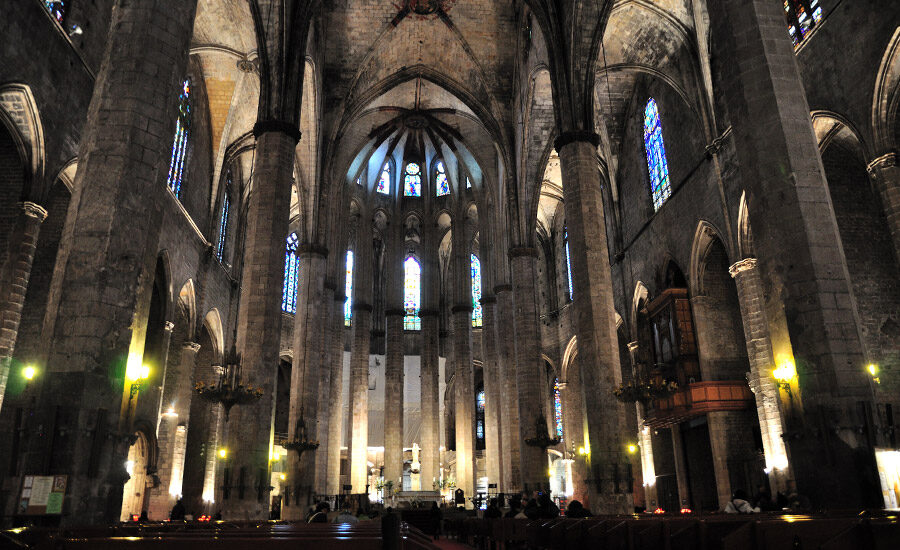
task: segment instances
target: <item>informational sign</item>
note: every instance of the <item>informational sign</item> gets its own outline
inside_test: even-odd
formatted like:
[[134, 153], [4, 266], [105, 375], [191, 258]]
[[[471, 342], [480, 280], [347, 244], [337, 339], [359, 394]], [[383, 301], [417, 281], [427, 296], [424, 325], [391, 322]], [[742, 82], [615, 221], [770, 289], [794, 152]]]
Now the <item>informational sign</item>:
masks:
[[62, 507], [67, 485], [67, 476], [63, 475], [55, 476], [25, 476], [23, 483], [18, 510], [18, 515], [57, 515], [62, 513]]

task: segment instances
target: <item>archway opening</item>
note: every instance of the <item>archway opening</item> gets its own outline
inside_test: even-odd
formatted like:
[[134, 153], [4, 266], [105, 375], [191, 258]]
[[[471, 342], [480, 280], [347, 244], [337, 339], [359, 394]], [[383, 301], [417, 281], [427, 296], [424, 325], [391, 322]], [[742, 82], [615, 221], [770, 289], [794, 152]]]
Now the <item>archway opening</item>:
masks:
[[123, 500], [120, 521], [128, 521], [134, 516], [140, 516], [145, 507], [147, 492], [147, 468], [149, 461], [149, 445], [146, 437], [141, 431], [135, 433], [136, 439], [130, 448], [125, 465], [126, 470], [130, 477], [123, 488]]

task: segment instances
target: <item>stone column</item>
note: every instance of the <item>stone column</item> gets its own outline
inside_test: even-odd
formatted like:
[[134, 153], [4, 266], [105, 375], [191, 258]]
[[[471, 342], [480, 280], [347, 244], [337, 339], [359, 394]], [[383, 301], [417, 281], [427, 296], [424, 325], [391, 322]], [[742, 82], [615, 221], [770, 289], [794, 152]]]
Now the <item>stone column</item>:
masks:
[[[643, 405], [639, 402], [635, 402], [635, 410], [639, 439], [642, 486], [644, 491], [644, 507], [650, 510], [651, 503], [658, 502], [652, 440], [649, 427], [644, 427], [644, 414]], [[637, 365], [639, 349], [639, 343], [635, 341], [628, 344], [629, 353], [633, 370]]]
[[69, 473], [67, 493], [68, 513], [62, 517], [62, 525], [100, 525], [119, 520], [127, 454], [132, 434], [125, 428], [129, 383], [125, 381], [126, 363], [141, 364], [164, 201], [170, 200], [164, 185], [175, 122], [175, 104], [185, 71], [197, 0], [173, 3], [160, 0], [141, 2], [117, 2], [80, 144], [78, 171], [61, 241], [45, 320], [43, 349], [47, 350], [46, 374], [39, 409], [57, 417], [53, 424], [58, 433], [80, 434], [63, 438], [49, 437], [32, 442], [34, 452], [65, 464]]
[[[499, 375], [501, 383], [500, 394], [501, 399], [500, 424], [503, 428], [501, 446], [503, 450], [501, 469], [504, 475], [503, 488], [508, 494], [522, 490], [520, 454], [520, 444], [518, 394], [515, 361], [515, 336], [507, 335], [503, 338], [498, 338], [498, 357]], [[494, 291], [497, 301], [498, 336], [500, 327], [515, 327], [512, 286], [508, 284], [495, 285]]]
[[455, 405], [456, 465], [456, 486], [464, 490], [467, 501], [466, 507], [472, 506], [467, 500], [475, 495], [475, 396], [473, 375], [471, 322], [473, 307], [471, 303], [454, 305], [451, 310], [451, 334], [453, 349], [452, 359], [455, 364], [453, 378]]
[[221, 504], [225, 519], [266, 520], [269, 514], [270, 456], [272, 443], [275, 383], [274, 373], [279, 363], [282, 313], [281, 302], [284, 274], [284, 240], [289, 228], [290, 193], [294, 161], [294, 151], [300, 136], [298, 129], [287, 122], [261, 121], [253, 127], [257, 142], [254, 172], [254, 187], [250, 196], [244, 245], [244, 258], [237, 329], [237, 349], [241, 356], [242, 382], [264, 391], [260, 400], [232, 409], [227, 427], [226, 445], [229, 455], [225, 468], [229, 471], [225, 481], [230, 485], [229, 498], [223, 498]]
[[580, 361], [585, 394], [603, 403], [603, 407], [586, 408], [589, 451], [588, 457], [593, 478], [603, 480], [598, 491], [597, 483], [590, 484], [592, 510], [607, 513], [628, 513], [632, 511], [632, 475], [626, 446], [624, 405], [614, 397], [613, 392], [621, 383], [621, 376], [604, 212], [601, 193], [601, 182], [596, 150], [599, 140], [597, 134], [570, 132], [559, 136], [555, 143], [562, 169], [573, 284], [573, 303]]
[[483, 369], [485, 396], [485, 426], [486, 460], [488, 483], [496, 484], [501, 490], [505, 490], [502, 477], [501, 460], [502, 450], [501, 431], [501, 415], [500, 411], [502, 404], [500, 372], [498, 360], [497, 339], [497, 301], [495, 297], [486, 295], [481, 300], [483, 321], [482, 336], [482, 345]]
[[544, 413], [543, 404], [546, 400], [545, 387], [542, 381], [541, 339], [535, 286], [538, 279], [536, 249], [529, 247], [516, 247], [509, 250], [511, 266], [513, 293], [515, 302], [514, 312], [515, 326], [515, 372], [518, 394], [519, 441], [522, 485], [526, 492], [549, 490], [549, 478], [547, 472], [547, 460], [545, 450], [539, 447], [526, 444], [525, 440], [537, 437], [550, 437], [551, 420], [545, 418], [541, 433], [537, 432], [539, 419]]
[[22, 312], [41, 225], [47, 214], [46, 210], [33, 202], [23, 202], [22, 210], [8, 239], [8, 248], [5, 261], [0, 270], [0, 410], [2, 410], [3, 398], [10, 373], [12, 356], [17, 337]]
[[790, 478], [790, 469], [782, 433], [784, 432], [777, 387], [771, 372], [775, 366], [773, 351], [769, 335], [769, 326], [764, 307], [763, 285], [756, 258], [747, 258], [730, 266], [730, 272], [735, 281], [747, 348], [748, 358], [751, 367], [748, 377], [749, 385], [755, 396], [757, 412], [772, 494], [788, 489], [785, 482]]
[[787, 429], [799, 436], [789, 442], [788, 449], [799, 492], [810, 497], [812, 504], [838, 508], [857, 508], [881, 505], [880, 486], [870, 441], [874, 439], [867, 412], [873, 405], [871, 381], [867, 374], [846, 262], [811, 121], [810, 112], [792, 45], [785, 32], [781, 5], [767, 0], [723, 0], [709, 3], [710, 28], [721, 58], [723, 96], [732, 123], [736, 155], [748, 200], [748, 210], [766, 296], [784, 302], [769, 304], [774, 310], [783, 307], [783, 326], [775, 323], [770, 334], [776, 363], [795, 363], [798, 376], [793, 402], [802, 408]]
[[[321, 359], [323, 351], [324, 337], [322, 314], [326, 310], [323, 302], [325, 271], [327, 250], [316, 244], [302, 243], [298, 248], [300, 269], [296, 312], [294, 316], [293, 351], [288, 429], [288, 442], [319, 440], [319, 380], [323, 376]], [[303, 519], [314, 494], [315, 476], [319, 449], [306, 451], [298, 455], [296, 451], [289, 450], [287, 459], [288, 469], [286, 484], [291, 487], [290, 498], [283, 503], [282, 518], [289, 520]]]
[[387, 229], [384, 268], [386, 284], [385, 293], [386, 314], [385, 355], [384, 450], [384, 482], [392, 481], [395, 488], [402, 489], [403, 459], [404, 401], [404, 323], [403, 295], [405, 238], [403, 223], [399, 220], [391, 223]]
[[874, 181], [878, 190], [894, 246], [896, 258], [900, 261], [900, 166], [898, 166], [898, 153], [891, 152], [874, 159], [867, 167], [869, 175]]
[[[686, 462], [684, 444], [681, 429], [681, 424], [675, 424], [670, 427], [670, 432], [672, 444], [677, 487], [680, 503], [691, 503], [690, 488], [688, 481], [689, 477]], [[675, 512], [671, 510], [665, 510], [668, 512]], [[710, 434], [710, 439], [712, 438], [712, 434]]]
[[372, 219], [364, 214], [357, 225], [357, 241], [354, 271], [352, 310], [352, 346], [350, 366], [350, 386], [349, 393], [351, 438], [349, 450], [350, 462], [350, 474], [353, 494], [360, 494], [366, 491], [368, 476], [367, 457], [368, 435], [368, 381], [372, 323], [373, 264]]
[[[337, 494], [328, 492], [328, 476], [331, 429], [331, 424], [335, 402], [332, 398], [333, 392], [332, 382], [333, 370], [333, 360], [332, 335], [334, 328], [334, 310], [342, 305], [335, 303], [335, 289], [333, 284], [326, 280], [321, 300], [322, 306], [318, 328], [321, 332], [319, 363], [320, 378], [318, 386], [319, 402], [317, 440], [319, 444], [317, 451], [314, 490], [315, 494]], [[340, 405], [340, 396], [336, 400]]]
[[[421, 309], [420, 314], [422, 322], [421, 379], [421, 413], [422, 417], [421, 434], [421, 449], [420, 454], [422, 490], [431, 490], [440, 479], [440, 404], [439, 381], [439, 312], [433, 309]], [[428, 279], [426, 273], [423, 273], [423, 281]], [[425, 270], [431, 268], [427, 262]]]
[[332, 314], [330, 338], [329, 344], [330, 350], [329, 364], [331, 369], [330, 390], [330, 414], [327, 446], [328, 458], [326, 494], [338, 494], [342, 492], [340, 474], [341, 452], [343, 433], [343, 384], [344, 362], [344, 305], [347, 298], [339, 289], [334, 296], [334, 308]]

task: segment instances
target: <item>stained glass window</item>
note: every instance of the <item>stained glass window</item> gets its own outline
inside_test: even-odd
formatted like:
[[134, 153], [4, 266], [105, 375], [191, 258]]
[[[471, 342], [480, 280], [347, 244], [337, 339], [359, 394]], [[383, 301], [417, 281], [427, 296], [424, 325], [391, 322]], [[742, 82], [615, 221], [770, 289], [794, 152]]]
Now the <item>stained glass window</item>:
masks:
[[421, 267], [419, 261], [411, 256], [406, 259], [404, 264], [405, 270], [405, 278], [404, 307], [405, 311], [404, 324], [404, 330], [421, 330], [421, 319], [419, 315], [421, 299]]
[[573, 285], [569, 243], [567, 231], [567, 227], [564, 227], [564, 232], [563, 239], [565, 251], [567, 275], [568, 287], [568, 297], [571, 302], [574, 297], [574, 292]]
[[181, 198], [182, 182], [191, 122], [190, 80], [185, 78], [179, 97], [175, 137], [174, 135], [167, 185], [179, 199]]
[[783, 4], [785, 13], [785, 18], [788, 28], [788, 32], [796, 49], [801, 43], [812, 29], [816, 27], [821, 21], [823, 16], [823, 11], [818, 0], [784, 0]]
[[68, 3], [68, 0], [45, 0], [44, 3], [46, 8], [50, 13], [61, 24], [64, 18]]
[[390, 194], [390, 187], [391, 173], [390, 166], [387, 161], [384, 165], [378, 182], [377, 189], [376, 189], [378, 193], [386, 194]]
[[471, 254], [471, 268], [472, 290], [473, 303], [472, 326], [477, 328], [483, 326], [483, 308], [480, 302], [482, 297], [481, 278], [481, 268], [479, 259], [475, 254]]
[[450, 188], [444, 164], [442, 161], [438, 161], [436, 165], [435, 184], [437, 196], [444, 196], [450, 194]]
[[558, 378], [554, 378], [553, 390], [554, 406], [554, 413], [556, 432], [556, 436], [562, 439], [563, 437], [563, 418], [560, 386]]
[[299, 240], [296, 233], [292, 233], [288, 236], [286, 244], [283, 291], [282, 310], [289, 313], [295, 313], [297, 305], [297, 296], [299, 277], [299, 270], [300, 266], [297, 251]]
[[485, 445], [485, 391], [481, 388], [476, 394], [476, 449], [484, 449]]
[[471, 181], [470, 180], [468, 176], [466, 176], [466, 188], [468, 189], [472, 187]]
[[650, 98], [647, 103], [644, 114], [644, 140], [650, 178], [654, 209], [658, 210], [671, 194], [667, 161], [657, 104], [654, 99]]
[[223, 195], [223, 199], [218, 240], [216, 250], [217, 259], [222, 262], [224, 254], [227, 235], [229, 213], [230, 207], [230, 192], [232, 180], [231, 172], [229, 171], [226, 177], [226, 187]]
[[406, 167], [406, 174], [404, 180], [404, 195], [412, 197], [421, 197], [421, 173], [419, 165], [415, 163], [408, 163]]
[[346, 299], [344, 305], [344, 322], [345, 326], [351, 326], [352, 320], [352, 300], [353, 278], [354, 256], [352, 251], [348, 249], [346, 259], [346, 274], [345, 291]]

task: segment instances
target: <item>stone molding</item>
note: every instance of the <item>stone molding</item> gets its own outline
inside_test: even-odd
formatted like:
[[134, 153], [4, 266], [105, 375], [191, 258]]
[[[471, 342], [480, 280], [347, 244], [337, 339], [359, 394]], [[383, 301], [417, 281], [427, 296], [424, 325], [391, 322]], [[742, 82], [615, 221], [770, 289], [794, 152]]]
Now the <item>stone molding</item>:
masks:
[[512, 290], [512, 285], [510, 284], [499, 284], [501, 285], [496, 285], [493, 290], [495, 295], [504, 292], [511, 292]]
[[639, 347], [639, 342], [635, 341], [627, 343], [627, 346], [630, 352], [634, 353]]
[[371, 304], [361, 303], [354, 303], [351, 308], [354, 311], [363, 311], [372, 312], [374, 308]]
[[493, 304], [497, 303], [497, 298], [494, 296], [484, 296], [479, 300], [480, 304], [484, 305], [489, 304]]
[[263, 120], [257, 122], [253, 128], [253, 136], [258, 139], [264, 134], [270, 132], [275, 132], [282, 133], [293, 139], [295, 143], [299, 142], [301, 138], [301, 133], [299, 129], [296, 125], [286, 121], [278, 120]]
[[532, 257], [537, 258], [538, 254], [537, 249], [534, 247], [521, 246], [523, 247], [511, 247], [509, 250], [508, 255], [510, 259], [521, 257]]
[[199, 352], [201, 346], [199, 343], [193, 342], [185, 342], [182, 347], [182, 349], [187, 351], [191, 351], [195, 353]]
[[405, 315], [406, 311], [404, 309], [400, 308], [390, 308], [385, 310], [385, 316], [400, 316]]
[[473, 312], [474, 308], [473, 304], [460, 304], [454, 305], [451, 309], [451, 313], [454, 314], [463, 312], [467, 312], [469, 313]]
[[579, 142], [585, 142], [590, 144], [595, 147], [598, 147], [600, 143], [600, 136], [593, 132], [580, 130], [578, 131], [574, 131], [564, 132], [557, 137], [554, 141], [554, 147], [558, 154], [563, 147], [572, 143]]
[[735, 263], [729, 268], [729, 272], [734, 279], [737, 275], [743, 272], [751, 270], [756, 268], [758, 264], [757, 258], [746, 258]]
[[439, 311], [435, 309], [421, 309], [419, 312], [419, 317], [421, 318], [426, 317], [430, 317], [434, 316], [435, 317], [439, 316]]
[[174, 329], [175, 325], [174, 323], [170, 321], [166, 321], [164, 326], [164, 330], [171, 333]]
[[327, 259], [329, 252], [327, 248], [321, 245], [313, 243], [300, 243], [297, 248], [297, 255], [317, 255], [323, 258]]
[[25, 214], [30, 217], [37, 219], [39, 222], [43, 222], [47, 218], [48, 213], [45, 209], [36, 203], [27, 201], [20, 204], [23, 209]]
[[898, 153], [894, 152], [890, 152], [876, 158], [869, 163], [866, 169], [870, 176], [875, 177], [878, 170], [880, 169], [898, 166]]

